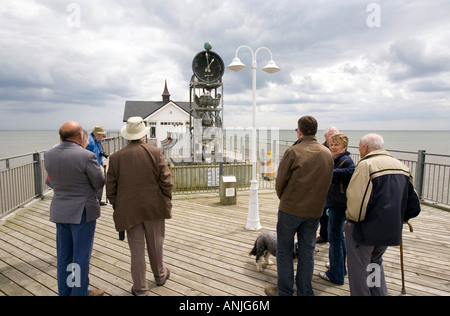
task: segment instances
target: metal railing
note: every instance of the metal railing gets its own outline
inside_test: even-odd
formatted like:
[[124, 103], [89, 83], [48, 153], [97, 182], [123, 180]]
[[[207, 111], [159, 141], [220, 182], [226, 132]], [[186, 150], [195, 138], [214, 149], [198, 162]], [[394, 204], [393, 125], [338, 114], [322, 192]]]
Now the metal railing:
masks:
[[[428, 200], [434, 203], [440, 203], [446, 205], [450, 205], [450, 155], [434, 154], [428, 153], [424, 150], [420, 150], [417, 152], [402, 151], [394, 150], [386, 150], [405, 164], [410, 170], [413, 177], [416, 190], [422, 200]], [[353, 152], [351, 155], [356, 165], [359, 160], [359, 153], [354, 153], [358, 151], [358, 147], [349, 146], [349, 151]]]
[[[442, 204], [450, 207], [450, 155], [435, 154], [427, 153], [424, 149], [417, 152], [393, 150], [386, 150], [409, 167], [413, 177], [416, 190], [421, 199], [429, 201], [435, 204]], [[259, 154], [257, 164], [259, 169], [263, 170], [265, 158], [264, 159], [265, 151], [270, 151], [280, 154], [273, 157], [273, 167], [276, 175], [278, 164], [284, 153], [294, 143], [291, 141], [277, 141], [263, 144], [258, 144], [258, 148], [264, 148], [258, 151]], [[358, 147], [349, 146], [348, 149], [356, 165], [360, 158]], [[243, 145], [242, 154], [247, 160], [250, 154], [248, 148], [249, 148], [248, 141], [243, 140]], [[258, 180], [265, 185], [265, 188], [270, 188], [267, 183], [260, 180], [264, 178], [264, 172], [258, 172]]]
[[[435, 163], [431, 163], [425, 162], [425, 156], [425, 152], [424, 154], [423, 163], [419, 164], [417, 169], [422, 169], [415, 174], [420, 174], [420, 177], [418, 177], [418, 181], [419, 185], [415, 185], [419, 187], [419, 192], [420, 196], [424, 198], [433, 202], [440, 203], [447, 205], [450, 205], [450, 165], [446, 164]], [[428, 154], [426, 157], [443, 157], [443, 155], [434, 155]], [[450, 156], [444, 156], [449, 158]]]
[[[5, 214], [25, 204], [35, 198], [42, 197], [49, 188], [45, 183], [47, 173], [44, 166], [43, 151], [7, 157], [0, 159], [0, 216]], [[450, 155], [430, 154], [422, 150], [411, 152], [387, 150], [392, 154], [407, 165], [410, 169], [414, 178], [417, 192], [421, 198], [439, 204], [450, 205]], [[236, 175], [239, 190], [248, 190], [251, 177], [251, 164], [248, 149], [242, 152], [234, 153], [233, 157], [241, 157], [240, 161], [236, 161], [229, 163], [204, 165], [201, 167], [197, 166], [189, 173], [186, 168], [170, 167], [176, 184], [174, 193], [179, 194], [205, 192], [218, 192], [219, 175]], [[285, 150], [292, 145], [292, 142], [279, 141], [268, 144], [259, 145], [259, 155], [257, 163], [257, 178], [259, 182], [259, 189], [274, 189], [277, 167]], [[126, 146], [127, 141], [117, 136], [103, 139], [102, 143], [105, 153], [110, 154]], [[275, 177], [267, 177], [265, 171], [268, 163], [267, 151], [273, 151], [272, 166]], [[348, 147], [356, 164], [359, 160], [358, 147]], [[189, 185], [196, 182], [190, 178], [203, 178], [195, 184]], [[244, 149], [250, 146], [243, 146]]]
[[8, 157], [0, 159], [0, 216], [26, 203], [39, 196], [43, 196], [44, 192], [49, 189], [45, 182], [47, 174], [44, 167], [43, 152], [31, 153]]
[[[18, 208], [36, 198], [43, 197], [46, 192], [50, 189], [46, 184], [47, 172], [44, 165], [44, 151], [29, 153], [2, 158], [0, 158], [0, 217]], [[112, 153], [127, 145], [127, 141], [120, 137], [116, 136], [102, 140], [102, 145], [106, 153]]]

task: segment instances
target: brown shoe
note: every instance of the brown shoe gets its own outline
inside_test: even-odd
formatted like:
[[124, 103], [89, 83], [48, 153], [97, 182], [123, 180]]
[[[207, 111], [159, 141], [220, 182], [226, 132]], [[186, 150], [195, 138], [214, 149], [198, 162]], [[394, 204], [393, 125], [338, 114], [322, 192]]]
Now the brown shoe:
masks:
[[165, 268], [166, 272], [164, 277], [159, 280], [157, 280], [155, 279], [157, 287], [158, 286], [163, 286], [167, 280], [168, 278], [169, 280], [170, 274], [170, 270], [167, 268]]
[[265, 293], [269, 296], [278, 296], [278, 291], [276, 286], [272, 286], [268, 285], [265, 288]]
[[88, 296], [103, 296], [105, 292], [104, 290], [100, 289], [93, 289], [95, 290], [90, 290]]
[[325, 239], [320, 236], [318, 238], [317, 236], [316, 243], [318, 244], [322, 243], [326, 243], [329, 241]]

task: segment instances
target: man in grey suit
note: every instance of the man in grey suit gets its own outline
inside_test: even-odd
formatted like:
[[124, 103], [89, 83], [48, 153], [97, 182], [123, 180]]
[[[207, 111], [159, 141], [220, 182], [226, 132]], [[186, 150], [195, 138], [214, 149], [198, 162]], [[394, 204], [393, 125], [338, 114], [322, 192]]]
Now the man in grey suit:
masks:
[[59, 295], [64, 296], [100, 296], [104, 294], [104, 290], [88, 290], [89, 282], [89, 265], [92, 249], [96, 223], [96, 219], [100, 217], [100, 206], [95, 193], [104, 185], [105, 180], [94, 153], [84, 149], [82, 145], [84, 143], [83, 129], [79, 123], [70, 121], [63, 124], [59, 131], [61, 144], [45, 152], [45, 167], [54, 186], [54, 194], [50, 208], [50, 221], [56, 223], [57, 233], [56, 237], [57, 249], [57, 275]]

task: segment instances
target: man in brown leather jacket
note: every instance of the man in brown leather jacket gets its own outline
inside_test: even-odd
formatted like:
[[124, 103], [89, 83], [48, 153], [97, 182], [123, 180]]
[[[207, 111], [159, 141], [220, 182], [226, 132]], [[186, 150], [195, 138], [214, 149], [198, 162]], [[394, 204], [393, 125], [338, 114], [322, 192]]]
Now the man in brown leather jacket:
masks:
[[293, 260], [294, 238], [296, 233], [298, 240], [298, 260], [296, 280], [297, 288], [297, 295], [314, 295], [311, 283], [314, 265], [314, 253], [316, 237], [316, 233], [323, 210], [327, 193], [331, 182], [334, 162], [330, 151], [324, 146], [318, 142], [315, 136], [317, 132], [317, 122], [313, 116], [303, 116], [298, 121], [297, 135], [298, 139], [285, 153], [279, 165], [276, 183], [276, 191], [280, 200], [277, 227], [277, 256], [278, 284], [278, 294], [272, 287], [266, 287], [266, 294], [293, 295]]

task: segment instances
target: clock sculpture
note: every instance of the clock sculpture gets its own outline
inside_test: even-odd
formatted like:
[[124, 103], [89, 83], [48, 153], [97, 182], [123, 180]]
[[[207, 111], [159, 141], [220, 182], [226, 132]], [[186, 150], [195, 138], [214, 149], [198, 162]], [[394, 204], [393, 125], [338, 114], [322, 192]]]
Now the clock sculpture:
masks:
[[191, 149], [194, 162], [203, 162], [222, 161], [223, 137], [223, 129], [222, 125], [223, 119], [223, 89], [222, 78], [225, 68], [222, 58], [216, 53], [211, 51], [212, 45], [209, 41], [204, 44], [205, 50], [195, 55], [192, 64], [193, 75], [190, 84], [190, 104], [192, 145]]
[[[195, 56], [192, 63], [192, 67], [194, 74], [198, 79], [200, 81], [206, 83], [215, 83], [221, 80], [225, 69], [223, 61], [219, 55], [212, 51], [208, 50], [199, 53]], [[205, 45], [205, 47], [210, 47], [212, 46]]]

